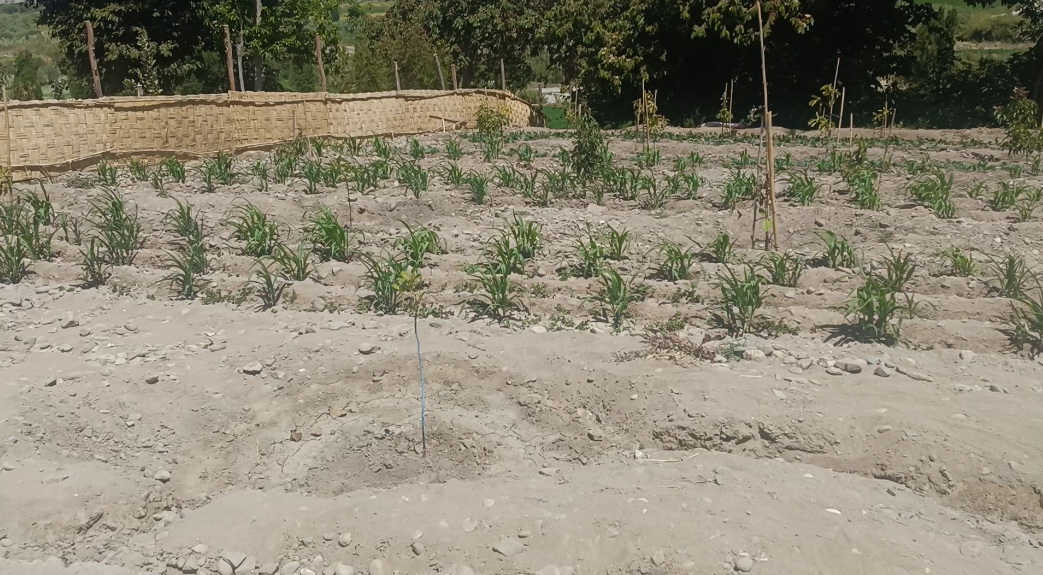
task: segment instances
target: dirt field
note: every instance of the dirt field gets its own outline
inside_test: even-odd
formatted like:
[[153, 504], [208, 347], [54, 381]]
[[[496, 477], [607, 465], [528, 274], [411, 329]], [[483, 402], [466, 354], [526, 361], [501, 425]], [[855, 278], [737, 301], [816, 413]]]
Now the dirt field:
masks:
[[[663, 140], [658, 165], [639, 171], [663, 182], [695, 151], [700, 188], [657, 207], [607, 194], [600, 206], [573, 183], [546, 206], [492, 180], [484, 205], [471, 202], [467, 185], [447, 185], [445, 135], [419, 137], [431, 186], [416, 198], [391, 177], [366, 194], [318, 184], [312, 195], [303, 177], [263, 188], [251, 168], [266, 152], [235, 158], [236, 182], [208, 192], [191, 162], [186, 184], [166, 180], [161, 191], [121, 167], [117, 189], [141, 220], [143, 245], [130, 265], [114, 267], [103, 285], [84, 287], [80, 268], [104, 193], [93, 172], [64, 175], [44, 184], [55, 211], [82, 222], [79, 240], [55, 223], [51, 261], [33, 261], [21, 283], [0, 285], [0, 573], [33, 575], [405, 573], [581, 575], [586, 574], [995, 574], [1043, 572], [1043, 364], [1010, 345], [1012, 299], [996, 296], [989, 259], [1017, 253], [1031, 267], [1040, 267], [1043, 221], [987, 206], [1002, 181], [1043, 186], [1038, 166], [1012, 160], [994, 146], [995, 133], [905, 133], [903, 145], [869, 145], [869, 160], [894, 155], [880, 182], [882, 210], [859, 210], [840, 173], [814, 169], [827, 150], [805, 138], [787, 138], [778, 153], [784, 165], [812, 158], [810, 173], [824, 188], [811, 206], [779, 201], [780, 246], [806, 256], [809, 266], [794, 288], [764, 284], [766, 332], [735, 336], [712, 320], [720, 302], [719, 275], [763, 256], [750, 245], [750, 203], [722, 210], [721, 197], [743, 150], [756, 160], [757, 143], [703, 130]], [[304, 225], [324, 205], [346, 224], [350, 202], [357, 249], [374, 257], [401, 252], [394, 242], [422, 224], [438, 234], [443, 249], [423, 261], [423, 316], [417, 322], [426, 378], [426, 455], [422, 447], [416, 340], [412, 315], [375, 313], [364, 255], [337, 262], [313, 257], [305, 280], [288, 282], [274, 308], [259, 312], [258, 290], [242, 291], [259, 268], [226, 221], [248, 202], [274, 218], [288, 247], [309, 241]], [[840, 307], [889, 254], [888, 248], [912, 255], [919, 266], [904, 290], [921, 302], [918, 316], [903, 323], [898, 346], [855, 341]], [[478, 315], [471, 304], [490, 241], [515, 217], [542, 224], [542, 247], [513, 276], [519, 307], [503, 322]], [[603, 263], [644, 288], [618, 331], [605, 321], [596, 302], [600, 279], [578, 277], [577, 242], [587, 239], [587, 225], [596, 237], [610, 226], [631, 231], [628, 258]], [[164, 214], [189, 202], [202, 216], [208, 262], [196, 299], [176, 299], [166, 279], [178, 240]], [[485, 162], [477, 144], [463, 139], [459, 168], [495, 175], [494, 167], [512, 164], [525, 175], [559, 167], [558, 148], [573, 148], [567, 133], [513, 132], [500, 159]], [[662, 241], [702, 247], [723, 231], [737, 244], [732, 264], [699, 257], [687, 282], [656, 276]], [[909, 198], [908, 183], [921, 177], [924, 157], [954, 177], [955, 218], [943, 219]], [[825, 230], [846, 236], [858, 251], [858, 267], [829, 267], [816, 260]], [[975, 254], [977, 273], [964, 278], [948, 274], [938, 254], [953, 245]], [[616, 167], [633, 166], [641, 144], [615, 135], [610, 142]], [[393, 140], [395, 159], [410, 160], [406, 138]], [[369, 143], [354, 162], [375, 160]], [[522, 146], [532, 147], [532, 161], [517, 158]], [[346, 152], [326, 148], [327, 163]], [[14, 186], [39, 194], [39, 184]]]

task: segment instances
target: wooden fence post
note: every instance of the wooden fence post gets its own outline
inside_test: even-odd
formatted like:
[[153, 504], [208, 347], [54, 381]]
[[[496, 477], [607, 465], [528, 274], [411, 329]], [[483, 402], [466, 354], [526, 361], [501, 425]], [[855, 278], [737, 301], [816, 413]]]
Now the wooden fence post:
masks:
[[232, 92], [236, 91], [236, 84], [233, 60], [233, 53], [229, 28], [228, 24], [223, 26], [224, 38], [224, 42], [226, 53], [226, 62], [229, 87], [228, 91]]
[[452, 78], [453, 90], [456, 91], [459, 89], [457, 73], [456, 65], [452, 63], [451, 68], [451, 74]]
[[504, 61], [501, 57], [500, 61], [501, 83], [501, 89], [506, 92], [507, 90], [506, 78], [505, 71]]
[[90, 67], [92, 75], [95, 94], [96, 98], [102, 98], [103, 96], [99, 73], [95, 53], [95, 44], [93, 27], [91, 21], [86, 21], [87, 47]]
[[323, 93], [327, 92], [327, 81], [324, 67], [323, 52], [322, 54], [323, 46], [323, 42], [320, 34], [315, 34], [316, 50], [316, 54], [319, 74], [321, 90]]
[[393, 63], [394, 67], [394, 71], [396, 86], [396, 91], [401, 91], [401, 86], [399, 70], [398, 62], [396, 61]]
[[2, 94], [4, 110], [5, 130], [5, 135], [7, 142], [6, 164], [7, 172], [4, 177], [6, 181], [0, 181], [0, 190], [11, 190], [11, 184], [13, 181], [12, 150], [13, 146], [11, 135], [11, 122], [7, 91], [5, 86], [0, 86], [0, 90]]
[[445, 81], [439, 57], [436, 53], [434, 56], [438, 72], [441, 90], [446, 91], [446, 86]]

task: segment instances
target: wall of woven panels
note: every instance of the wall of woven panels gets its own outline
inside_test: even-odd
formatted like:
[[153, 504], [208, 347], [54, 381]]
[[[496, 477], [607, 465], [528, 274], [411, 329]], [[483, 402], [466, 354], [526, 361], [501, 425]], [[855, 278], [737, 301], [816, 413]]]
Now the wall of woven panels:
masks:
[[377, 135], [403, 135], [474, 127], [477, 111], [483, 105], [509, 107], [512, 126], [532, 126], [536, 115], [529, 104], [505, 92], [486, 90], [410, 91], [341, 95], [316, 93], [270, 93], [244, 92], [216, 95], [137, 97], [114, 97], [91, 100], [39, 101], [13, 101], [5, 104], [0, 135], [0, 166], [9, 167], [15, 180], [19, 180], [74, 169], [81, 169], [103, 159], [124, 159], [165, 155], [203, 156], [220, 152], [236, 152], [267, 147], [302, 136], [355, 137]]

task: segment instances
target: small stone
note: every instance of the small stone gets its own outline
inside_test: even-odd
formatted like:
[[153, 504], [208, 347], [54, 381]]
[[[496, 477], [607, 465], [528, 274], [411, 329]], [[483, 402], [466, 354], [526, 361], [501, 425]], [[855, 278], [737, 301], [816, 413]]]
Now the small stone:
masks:
[[758, 349], [748, 349], [743, 352], [743, 359], [751, 361], [761, 361], [767, 358], [764, 352]]
[[171, 477], [171, 473], [166, 470], [160, 470], [154, 475], [154, 479], [162, 483], [166, 483], [170, 481]]
[[411, 550], [415, 555], [419, 556], [424, 554], [426, 550], [424, 545], [418, 541], [419, 542], [414, 542], [411, 546]]
[[884, 425], [877, 428], [877, 433], [881, 434], [889, 432], [893, 430], [893, 427], [890, 425]]
[[933, 378], [927, 375], [914, 370], [909, 369], [899, 366], [897, 369], [898, 373], [905, 375], [917, 381], [929, 382], [933, 382]]
[[10, 462], [9, 462], [4, 461], [1, 465], [0, 463], [0, 468], [4, 471], [12, 471], [18, 468], [17, 467], [17, 466]]
[[302, 432], [295, 430], [290, 433], [290, 440], [294, 442], [298, 442], [302, 440], [303, 436]]
[[539, 472], [540, 475], [546, 476], [550, 477], [556, 475], [559, 469], [553, 468], [542, 468]]
[[654, 566], [660, 567], [665, 564], [666, 560], [665, 554], [662, 550], [658, 550], [653, 553], [651, 560]]
[[145, 383], [151, 385], [158, 383], [159, 379], [159, 376], [155, 375], [151, 375], [153, 376], [150, 376], [145, 379]]
[[341, 564], [337, 564], [334, 569], [334, 575], [354, 575], [355, 570], [352, 566], [348, 565]]
[[56, 386], [59, 380], [59, 379], [54, 377], [50, 377], [45, 380], [44, 387], [52, 387]]
[[492, 546], [493, 551], [507, 557], [513, 557], [525, 551], [525, 545], [518, 539], [507, 537]]
[[893, 374], [891, 370], [879, 364], [874, 371], [874, 375], [881, 377], [889, 377]]
[[375, 321], [371, 320], [363, 323], [363, 330], [375, 330], [381, 328], [381, 324]]
[[263, 365], [259, 362], [255, 361], [247, 364], [242, 367], [240, 371], [247, 375], [257, 375], [261, 373], [263, 369]]
[[276, 563], [268, 563], [259, 567], [258, 572], [257, 570], [258, 575], [276, 575], [279, 571], [279, 565]]
[[850, 360], [843, 360], [835, 362], [834, 367], [842, 370], [847, 373], [856, 374], [861, 373], [862, 369], [862, 365], [856, 361], [848, 359]]
[[736, 560], [735, 565], [735, 570], [742, 572], [749, 572], [753, 570], [754, 564], [753, 559], [747, 556], [741, 556]]
[[14, 541], [8, 538], [2, 538], [4, 539], [0, 539], [0, 548], [6, 548], [10, 547], [14, 545]]
[[191, 548], [192, 552], [201, 555], [205, 555], [209, 552], [209, 547], [205, 544], [197, 544]]
[[315, 298], [311, 304], [311, 308], [313, 311], [320, 312], [326, 310], [326, 303], [323, 299], [319, 298]]
[[380, 347], [369, 343], [365, 342], [359, 345], [358, 350], [362, 355], [368, 355], [376, 352], [380, 350]]
[[383, 563], [381, 559], [375, 559], [370, 562], [368, 574], [371, 575], [384, 575], [384, 567]]
[[773, 393], [778, 399], [783, 400], [787, 399], [787, 397], [785, 393], [777, 389], [772, 389]]
[[63, 353], [67, 353], [73, 350], [73, 346], [69, 344], [62, 344], [58, 346], [58, 350]]
[[588, 438], [593, 441], [604, 441], [604, 435], [603, 431], [596, 429], [592, 429], [587, 432]]
[[71, 316], [61, 322], [61, 329], [67, 329], [77, 327], [80, 325], [78, 320]]
[[1002, 387], [996, 384], [990, 384], [989, 388], [991, 392], [996, 392], [1001, 393], [1005, 391]]
[[352, 535], [349, 531], [340, 535], [338, 539], [338, 546], [345, 547], [349, 546], [352, 540]]
[[964, 361], [972, 361], [976, 358], [976, 354], [972, 351], [968, 350], [962, 350], [959, 354], [960, 359]]
[[529, 330], [533, 333], [538, 334], [542, 334], [547, 333], [547, 328], [543, 326], [538, 325], [534, 325], [529, 328]]
[[222, 559], [217, 562], [217, 570], [219, 575], [234, 575], [234, 569], [226, 560]]
[[843, 375], [844, 371], [836, 367], [827, 367], [825, 370], [827, 374], [833, 375], [836, 376]]
[[300, 561], [291, 561], [281, 566], [279, 570], [279, 575], [293, 575], [297, 572], [300, 567]]
[[488, 498], [483, 501], [483, 507], [486, 508], [490, 508], [494, 506], [496, 502], [495, 499], [489, 498]]
[[198, 563], [194, 557], [189, 557], [180, 568], [181, 572], [187, 574], [192, 574], [196, 573], [199, 569]]
[[329, 532], [324, 532], [323, 537], [324, 541], [328, 541], [326, 542], [332, 541], [337, 537], [335, 533]]
[[1008, 461], [1008, 465], [1012, 471], [1018, 472], [1023, 471], [1022, 465], [1019, 462], [1011, 460], [1012, 461]]

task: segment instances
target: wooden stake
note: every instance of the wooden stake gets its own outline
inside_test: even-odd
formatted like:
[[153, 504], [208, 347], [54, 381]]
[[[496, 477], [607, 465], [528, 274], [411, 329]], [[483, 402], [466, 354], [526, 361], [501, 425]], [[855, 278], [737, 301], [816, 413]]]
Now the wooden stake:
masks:
[[838, 131], [836, 140], [838, 145], [842, 136], [842, 132], [841, 131], [843, 126], [844, 112], [846, 96], [846, 87], [843, 87], [841, 95], [841, 102], [839, 114]]
[[7, 167], [6, 182], [0, 182], [2, 188], [11, 189], [10, 185], [13, 180], [13, 175], [12, 152], [13, 144], [11, 136], [11, 122], [7, 91], [5, 86], [0, 86], [0, 90], [2, 94], [4, 110], [5, 126], [5, 135], [7, 143], [6, 166]]
[[849, 143], [853, 143], [853, 112], [850, 116], [849, 127]]
[[440, 60], [439, 56], [436, 53], [434, 56], [438, 73], [441, 90], [446, 91], [446, 85]]
[[500, 61], [501, 83], [501, 87], [502, 91], [507, 91], [507, 85], [506, 80], [504, 60], [501, 57]]
[[457, 69], [455, 64], [451, 64], [451, 73], [453, 89], [456, 92], [459, 88], [457, 73]]
[[[774, 247], [778, 247], [778, 238], [777, 231], [778, 225], [775, 201], [776, 197], [774, 161], [774, 151], [772, 129], [772, 116], [769, 106], [769, 96], [767, 76], [767, 68], [765, 51], [763, 19], [761, 1], [757, 0], [756, 5], [758, 20], [762, 70], [762, 79], [764, 95], [764, 106], [766, 150], [767, 204], [768, 209], [771, 219], [771, 231], [772, 243]], [[765, 249], [769, 249], [768, 242], [766, 237]]]
[[103, 96], [99, 73], [95, 53], [95, 43], [93, 26], [91, 21], [86, 21], [87, 46], [89, 61], [93, 82], [95, 94], [96, 98], [102, 98]]
[[649, 144], [650, 134], [650, 124], [648, 110], [648, 104], [645, 81], [644, 77], [642, 77], [641, 88], [641, 114], [644, 118], [645, 134], [643, 150], [647, 152]]
[[319, 74], [321, 92], [326, 93], [327, 91], [327, 82], [323, 57], [323, 41], [320, 34], [316, 34], [315, 37], [316, 51], [316, 55]]
[[401, 86], [399, 70], [398, 62], [396, 60], [393, 64], [395, 78], [396, 86], [396, 91], [401, 91]]
[[229, 87], [228, 92], [232, 92], [236, 91], [236, 85], [233, 60], [233, 53], [229, 28], [228, 24], [223, 26], [224, 38], [224, 42], [226, 53], [226, 64]]
[[139, 98], [143, 96], [143, 90], [142, 85], [139, 83], [135, 85], [136, 89], [136, 94]]

